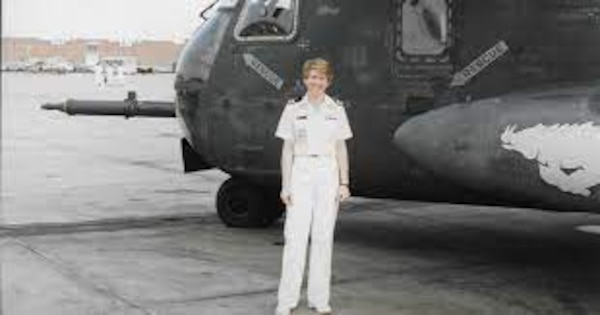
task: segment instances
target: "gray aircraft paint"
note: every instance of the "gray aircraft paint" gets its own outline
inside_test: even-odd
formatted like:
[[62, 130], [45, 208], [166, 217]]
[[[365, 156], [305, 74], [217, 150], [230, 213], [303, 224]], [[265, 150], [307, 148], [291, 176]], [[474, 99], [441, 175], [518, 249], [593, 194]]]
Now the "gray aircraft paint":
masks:
[[[211, 80], [195, 98], [190, 98], [198, 112], [194, 124], [187, 124], [197, 139], [189, 142], [210, 163], [235, 176], [243, 176], [261, 185], [274, 186], [278, 185], [280, 143], [271, 135], [287, 99], [299, 97], [304, 90], [298, 84], [302, 62], [308, 58], [323, 57], [333, 62], [336, 78], [327, 93], [344, 101], [355, 136], [348, 143], [353, 194], [368, 197], [384, 197], [506, 205], [531, 206], [548, 209], [593, 211], [600, 208], [600, 193], [597, 186], [589, 188], [590, 196], [565, 192], [541, 179], [538, 161], [525, 159], [521, 153], [503, 148], [499, 137], [508, 125], [527, 126], [600, 122], [600, 105], [592, 101], [584, 107], [573, 107], [564, 96], [555, 96], [562, 83], [571, 83], [574, 88], [563, 93], [585, 100], [596, 94], [592, 88], [579, 88], [600, 77], [600, 36], [593, 20], [571, 19], [582, 11], [600, 9], [600, 4], [577, 1], [469, 0], [451, 0], [445, 12], [440, 1], [429, 1], [407, 22], [403, 23], [403, 1], [356, 1], [317, 0], [296, 2], [292, 9], [298, 18], [290, 35], [243, 39], [238, 37], [247, 2], [240, 2], [234, 13], [236, 28], [230, 28], [215, 63]], [[252, 54], [284, 81], [280, 89], [275, 88], [244, 61], [244, 54]], [[549, 94], [548, 100], [537, 100], [535, 94], [519, 97], [503, 96], [532, 87]], [[430, 38], [402, 45], [404, 39], [417, 25], [422, 29], [417, 33]], [[437, 41], [448, 46], [442, 50], [425, 43]], [[419, 20], [426, 10], [431, 18]], [[447, 19], [448, 25], [434, 25]], [[229, 10], [215, 14], [230, 14]]]

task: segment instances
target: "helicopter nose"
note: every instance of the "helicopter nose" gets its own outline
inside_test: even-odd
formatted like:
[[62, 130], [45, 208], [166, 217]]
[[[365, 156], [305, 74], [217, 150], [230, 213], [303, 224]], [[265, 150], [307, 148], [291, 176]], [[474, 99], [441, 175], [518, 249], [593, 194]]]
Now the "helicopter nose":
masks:
[[199, 26], [185, 45], [181, 52], [177, 62], [176, 73], [187, 81], [194, 80], [198, 80], [202, 82], [208, 82], [216, 62], [219, 53], [226, 38], [228, 28], [232, 20], [232, 12], [231, 8], [224, 8], [228, 5], [219, 5], [219, 9], [211, 14], [210, 18]]
[[550, 90], [534, 93], [515, 94], [447, 106], [415, 117], [402, 124], [394, 133], [394, 143], [401, 151], [438, 176], [443, 177], [463, 186], [501, 198], [554, 208], [564, 208], [599, 211], [600, 205], [600, 92], [590, 87]]

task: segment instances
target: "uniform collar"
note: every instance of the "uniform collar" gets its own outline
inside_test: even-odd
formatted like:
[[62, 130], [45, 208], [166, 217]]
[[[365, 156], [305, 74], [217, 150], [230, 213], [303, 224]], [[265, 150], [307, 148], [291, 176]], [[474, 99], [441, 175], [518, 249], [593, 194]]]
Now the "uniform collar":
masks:
[[[337, 105], [333, 99], [327, 94], [325, 94], [324, 97], [324, 103], [318, 106], [323, 106], [323, 109], [328, 110], [334, 110], [336, 105]], [[310, 105], [308, 101], [308, 97], [306, 93], [305, 93], [300, 101], [301, 107], [308, 110]]]

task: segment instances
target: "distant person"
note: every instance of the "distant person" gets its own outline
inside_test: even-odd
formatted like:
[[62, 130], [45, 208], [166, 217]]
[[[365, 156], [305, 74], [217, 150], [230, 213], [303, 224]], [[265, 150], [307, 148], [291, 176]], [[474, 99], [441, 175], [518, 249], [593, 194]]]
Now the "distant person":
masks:
[[96, 64], [95, 66], [94, 64], [94, 81], [97, 86], [102, 87], [105, 83], [105, 78], [103, 74], [103, 68], [100, 64]]
[[303, 81], [308, 91], [299, 102], [291, 101], [284, 107], [274, 136], [284, 139], [281, 156], [282, 189], [280, 196], [286, 207], [286, 216], [284, 230], [285, 243], [282, 256], [281, 277], [278, 290], [277, 315], [288, 315], [298, 306], [305, 264], [308, 239], [310, 234], [311, 245], [307, 295], [309, 306], [321, 314], [331, 314], [330, 295], [331, 266], [334, 229], [340, 202], [349, 197], [348, 159], [346, 140], [353, 136], [344, 107], [324, 92], [330, 86], [333, 76], [332, 68], [326, 60], [319, 58], [305, 61], [302, 70]]
[[119, 85], [123, 85], [125, 82], [124, 71], [123, 66], [119, 66], [121, 65], [117, 66], [116, 67], [116, 80]]
[[108, 64], [106, 70], [107, 68], [106, 74], [107, 72], [106, 80], [108, 84], [114, 84], [116, 75], [116, 69], [115, 65], [111, 64]]
[[103, 64], [103, 68], [102, 66], [103, 72], [102, 70], [103, 77], [103, 81], [104, 85], [107, 85], [108, 83], [109, 72], [109, 68], [110, 68], [108, 64]]

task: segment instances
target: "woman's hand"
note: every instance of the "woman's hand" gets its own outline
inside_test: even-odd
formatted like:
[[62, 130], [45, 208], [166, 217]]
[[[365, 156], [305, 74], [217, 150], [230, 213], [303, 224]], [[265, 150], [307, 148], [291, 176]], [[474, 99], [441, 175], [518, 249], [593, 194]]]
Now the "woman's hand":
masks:
[[280, 193], [280, 198], [283, 203], [287, 206], [291, 206], [292, 203], [290, 191], [286, 189], [282, 189]]
[[349, 197], [350, 197], [350, 193], [349, 189], [347, 185], [340, 185], [338, 189], [338, 197], [340, 202], [344, 201], [345, 200]]

